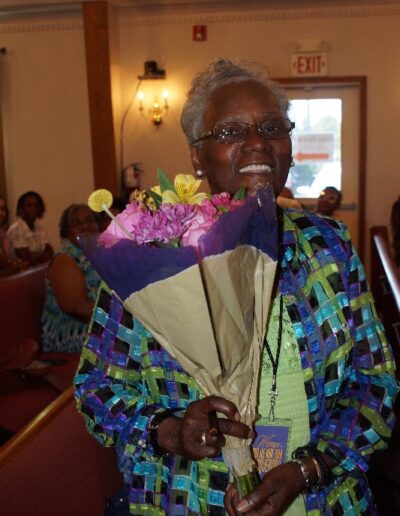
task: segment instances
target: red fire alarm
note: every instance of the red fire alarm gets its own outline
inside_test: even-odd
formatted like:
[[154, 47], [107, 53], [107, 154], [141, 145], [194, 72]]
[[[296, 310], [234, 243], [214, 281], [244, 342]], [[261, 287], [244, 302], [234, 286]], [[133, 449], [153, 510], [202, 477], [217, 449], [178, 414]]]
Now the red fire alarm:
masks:
[[193, 28], [193, 41], [206, 41], [207, 39], [207, 26], [205, 25], [194, 25]]

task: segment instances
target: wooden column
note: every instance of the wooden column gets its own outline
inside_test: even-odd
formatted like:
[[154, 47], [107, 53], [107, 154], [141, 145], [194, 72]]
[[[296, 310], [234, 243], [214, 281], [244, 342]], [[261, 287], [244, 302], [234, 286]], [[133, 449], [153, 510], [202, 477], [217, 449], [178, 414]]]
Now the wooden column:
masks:
[[[0, 195], [2, 195], [7, 202], [7, 190], [6, 179], [5, 160], [4, 145], [3, 128], [2, 107], [1, 102], [0, 98]], [[6, 54], [6, 48], [2, 47], [0, 50], [0, 55]]]
[[6, 174], [5, 167], [4, 142], [3, 139], [3, 130], [2, 119], [1, 102], [0, 104], [0, 194], [7, 200]]
[[106, 1], [83, 2], [83, 11], [87, 76], [89, 103], [94, 180], [95, 188], [105, 188], [111, 191], [115, 196], [118, 192], [118, 178], [116, 144], [112, 100], [111, 66], [110, 57], [110, 38], [109, 7]]

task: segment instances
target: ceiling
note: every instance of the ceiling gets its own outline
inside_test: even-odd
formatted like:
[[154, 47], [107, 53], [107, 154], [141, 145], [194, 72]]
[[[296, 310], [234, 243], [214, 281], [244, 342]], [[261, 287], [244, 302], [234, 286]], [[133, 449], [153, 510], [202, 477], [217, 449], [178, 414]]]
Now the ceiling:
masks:
[[[219, 9], [228, 9], [238, 7], [280, 8], [291, 7], [296, 7], [300, 8], [309, 7], [349, 6], [354, 5], [369, 5], [396, 4], [400, 0], [108, 0], [108, 4], [121, 8], [128, 7], [135, 8], [141, 11], [146, 11], [159, 9], [168, 10], [186, 10], [208, 9], [212, 10]], [[0, 0], [0, 14], [44, 13], [49, 12], [56, 11], [79, 10], [82, 2], [77, 1], [59, 0]]]

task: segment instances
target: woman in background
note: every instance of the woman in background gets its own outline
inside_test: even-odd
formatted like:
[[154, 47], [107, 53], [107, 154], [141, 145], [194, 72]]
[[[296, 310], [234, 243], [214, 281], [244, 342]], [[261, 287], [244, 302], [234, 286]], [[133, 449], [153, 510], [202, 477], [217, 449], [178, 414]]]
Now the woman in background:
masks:
[[333, 186], [327, 186], [321, 192], [318, 199], [316, 209], [315, 211], [320, 215], [334, 217], [335, 212], [339, 209], [341, 204], [342, 198], [342, 193], [338, 189]]
[[49, 261], [53, 255], [53, 250], [47, 239], [45, 231], [38, 223], [38, 219], [42, 218], [45, 212], [45, 205], [41, 196], [32, 190], [22, 194], [18, 200], [16, 213], [18, 218], [10, 227], [7, 233], [7, 237], [10, 243], [12, 251], [16, 257], [32, 266]]
[[77, 239], [78, 234], [98, 232], [98, 225], [94, 213], [86, 205], [72, 204], [62, 212], [59, 225], [62, 244], [49, 266], [46, 281], [46, 299], [42, 319], [42, 343], [43, 351], [48, 352], [56, 351], [63, 352], [79, 352], [86, 336], [87, 328], [93, 308], [100, 279], [93, 267], [83, 254]]

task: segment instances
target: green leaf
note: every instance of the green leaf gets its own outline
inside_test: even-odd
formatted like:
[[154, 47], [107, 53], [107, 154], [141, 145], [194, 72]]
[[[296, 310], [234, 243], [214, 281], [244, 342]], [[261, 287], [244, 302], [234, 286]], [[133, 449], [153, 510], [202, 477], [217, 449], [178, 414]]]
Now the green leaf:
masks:
[[233, 200], [239, 200], [243, 199], [246, 195], [246, 188], [243, 187], [237, 191], [233, 197]]
[[160, 168], [158, 168], [157, 171], [157, 176], [161, 192], [163, 192], [166, 190], [172, 190], [175, 194], [177, 193], [175, 189], [174, 185], [167, 176], [164, 171]]
[[154, 200], [157, 210], [162, 202], [162, 198], [160, 195], [153, 191], [149, 190], [145, 191], [147, 192], [148, 196], [152, 198]]

